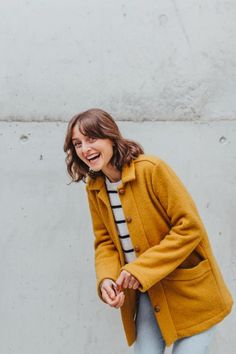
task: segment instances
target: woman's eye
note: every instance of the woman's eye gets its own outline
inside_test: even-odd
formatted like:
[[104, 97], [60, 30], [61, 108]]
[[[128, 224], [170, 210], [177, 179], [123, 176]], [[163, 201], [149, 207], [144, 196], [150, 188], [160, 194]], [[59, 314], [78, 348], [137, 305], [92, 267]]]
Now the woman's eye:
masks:
[[89, 142], [92, 143], [96, 141], [96, 138], [89, 137]]
[[82, 143], [81, 145], [81, 142], [75, 142], [74, 145], [75, 148], [77, 148], [81, 147]]

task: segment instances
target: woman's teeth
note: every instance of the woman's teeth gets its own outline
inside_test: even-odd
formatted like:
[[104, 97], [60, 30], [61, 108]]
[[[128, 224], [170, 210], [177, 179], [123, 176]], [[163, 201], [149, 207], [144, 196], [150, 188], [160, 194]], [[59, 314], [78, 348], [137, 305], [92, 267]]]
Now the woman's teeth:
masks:
[[95, 154], [97, 155], [94, 155], [88, 158], [89, 161], [93, 161], [94, 160], [100, 156], [100, 154]]

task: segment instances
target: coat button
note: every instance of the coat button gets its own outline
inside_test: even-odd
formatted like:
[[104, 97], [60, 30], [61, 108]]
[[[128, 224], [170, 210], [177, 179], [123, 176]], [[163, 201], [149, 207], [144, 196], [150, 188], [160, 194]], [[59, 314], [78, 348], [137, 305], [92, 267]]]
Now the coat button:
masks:
[[157, 304], [154, 308], [155, 313], [156, 312], [160, 312], [160, 308]]
[[125, 189], [120, 189], [119, 192], [119, 194], [123, 195], [124, 193], [125, 195]]
[[140, 248], [137, 244], [134, 248], [135, 252], [140, 252]]
[[127, 223], [129, 223], [133, 220], [132, 219], [131, 217], [127, 217], [126, 220]]

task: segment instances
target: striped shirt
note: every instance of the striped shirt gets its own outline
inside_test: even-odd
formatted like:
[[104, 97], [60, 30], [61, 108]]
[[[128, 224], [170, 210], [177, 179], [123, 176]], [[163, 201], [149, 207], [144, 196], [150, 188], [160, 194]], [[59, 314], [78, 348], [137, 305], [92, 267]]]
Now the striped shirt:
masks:
[[130, 236], [123, 211], [117, 188], [121, 181], [111, 183], [106, 177], [106, 186], [111, 206], [113, 212], [114, 220], [115, 222], [122, 249], [124, 253], [125, 262], [128, 263], [133, 261], [136, 257]]

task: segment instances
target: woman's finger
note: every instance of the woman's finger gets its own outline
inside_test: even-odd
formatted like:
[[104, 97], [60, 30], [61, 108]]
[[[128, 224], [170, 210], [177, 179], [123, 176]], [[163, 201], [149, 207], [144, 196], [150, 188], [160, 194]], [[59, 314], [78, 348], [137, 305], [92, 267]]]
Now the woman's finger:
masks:
[[134, 291], [135, 290], [138, 289], [138, 288], [140, 284], [138, 280], [136, 280], [133, 286]]
[[103, 289], [105, 288], [101, 289], [102, 298], [104, 301], [106, 303], [110, 305], [111, 304], [113, 300], [112, 300], [105, 289]]
[[117, 280], [116, 279], [116, 284], [119, 290], [122, 290], [123, 286], [123, 284], [125, 277], [125, 273], [126, 272], [122, 271], [119, 276]]
[[111, 281], [107, 282], [105, 280], [101, 287], [101, 290], [104, 289], [108, 295], [112, 300], [115, 299], [116, 295], [116, 287], [117, 287], [115, 283]]
[[120, 306], [121, 308], [123, 305], [125, 300], [125, 296], [123, 292], [122, 291], [122, 296]]
[[129, 283], [129, 288], [132, 289], [130, 288], [134, 289], [137, 289], [138, 288], [140, 284], [138, 280], [134, 277], [132, 275], [132, 277]]
[[112, 307], [117, 308], [119, 308], [120, 298], [121, 300], [121, 294], [122, 293], [118, 294], [114, 300], [110, 300], [108, 304]]
[[131, 275], [129, 274], [125, 274], [123, 282], [123, 288], [126, 289], [128, 288], [130, 280], [131, 280]]
[[[139, 283], [136, 278], [133, 276], [128, 272], [124, 270], [120, 273], [120, 275], [117, 280], [116, 283], [119, 290], [130, 288], [134, 288], [134, 284], [135, 284], [135, 288], [137, 289], [139, 285]], [[138, 284], [136, 283], [138, 282]]]
[[117, 300], [118, 300], [116, 296], [113, 298], [111, 298], [105, 288], [103, 288], [102, 291], [102, 297], [105, 302], [109, 305], [113, 307], [115, 304], [116, 306]]
[[128, 284], [128, 288], [131, 289], [132, 289], [135, 283], [136, 283], [136, 279], [132, 276], [131, 275], [130, 280]]
[[121, 307], [123, 305], [125, 296], [123, 292], [121, 292], [117, 297], [117, 301], [118, 299], [116, 306], [115, 306], [117, 309]]

